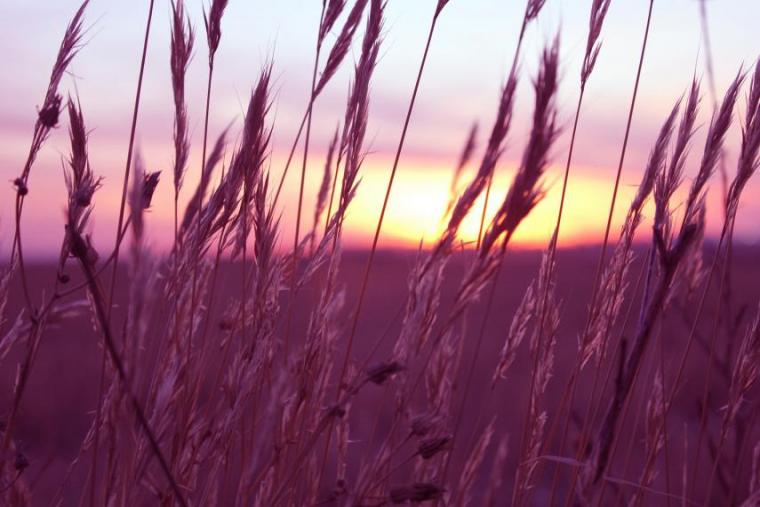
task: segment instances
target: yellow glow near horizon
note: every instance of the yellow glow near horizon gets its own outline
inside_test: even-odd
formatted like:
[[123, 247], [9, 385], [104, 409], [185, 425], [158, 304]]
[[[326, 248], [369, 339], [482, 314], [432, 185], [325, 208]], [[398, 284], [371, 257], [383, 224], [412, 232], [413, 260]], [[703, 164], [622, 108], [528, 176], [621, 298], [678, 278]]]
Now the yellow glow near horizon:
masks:
[[[441, 219], [449, 198], [450, 170], [415, 165], [403, 168], [397, 176], [384, 221], [381, 246], [399, 248], [416, 248], [421, 242], [428, 247], [437, 239], [444, 226]], [[605, 226], [612, 189], [611, 183], [600, 177], [588, 177], [583, 170], [570, 177], [560, 238], [563, 246], [572, 246], [599, 241]], [[374, 233], [387, 183], [387, 166], [375, 163], [365, 169], [360, 187], [345, 226], [345, 242], [350, 246], [368, 245]], [[541, 248], [546, 245], [555, 226], [561, 191], [561, 182], [551, 179], [561, 171], [554, 167], [549, 170], [547, 194], [521, 225], [512, 240], [515, 247]], [[514, 172], [514, 168], [499, 168], [496, 175], [487, 211], [487, 222], [493, 216], [501, 204], [508, 189]], [[460, 228], [459, 239], [466, 243], [476, 242], [484, 199], [482, 195]], [[614, 226], [618, 226], [634, 191], [631, 186], [621, 185]], [[468, 182], [472, 175], [471, 170], [463, 176], [463, 182]]]
[[[379, 243], [379, 249], [414, 249], [432, 246], [443, 230], [442, 216], [448, 203], [452, 171], [449, 164], [409, 156], [400, 166], [388, 206]], [[612, 169], [573, 167], [569, 181], [559, 247], [572, 247], [602, 242], [612, 190]], [[361, 171], [361, 180], [356, 197], [348, 211], [343, 238], [345, 247], [353, 249], [368, 248], [371, 244], [386, 189], [391, 161], [378, 155], [368, 157]], [[552, 165], [547, 172], [547, 194], [519, 227], [512, 241], [512, 248], [543, 249], [547, 244], [555, 224], [560, 200], [562, 167]], [[61, 182], [54, 179], [39, 179], [29, 202], [36, 204], [29, 209], [46, 209], [40, 203], [48, 202], [47, 213], [28, 219], [29, 226], [49, 234], [29, 235], [31, 251], [45, 252], [44, 248], [50, 240], [60, 241], [60, 220], [64, 199]], [[165, 178], [157, 192], [147, 221], [149, 244], [160, 250], [171, 248], [173, 233], [171, 187]], [[93, 220], [93, 236], [101, 249], [108, 249], [118, 210], [118, 181], [106, 181], [96, 200], [96, 213]], [[280, 245], [284, 252], [292, 247], [299, 179], [297, 172], [289, 174], [280, 203]], [[322, 177], [321, 170], [315, 163], [323, 157], [314, 155], [315, 164], [307, 172], [301, 230], [301, 238], [311, 229], [316, 191]], [[638, 176], [629, 171], [624, 171], [611, 233], [611, 242], [616, 239], [623, 216], [635, 192]], [[506, 166], [497, 170], [487, 212], [488, 221], [500, 206], [512, 180], [515, 168]], [[459, 240], [472, 246], [477, 239], [483, 204], [482, 195], [460, 228]], [[192, 170], [186, 179], [186, 188], [194, 188], [196, 176]], [[463, 185], [471, 179], [474, 169], [470, 168], [462, 177]], [[271, 167], [280, 167], [281, 154], [276, 153]], [[183, 192], [180, 201], [181, 210], [189, 196], [189, 192]], [[280, 175], [275, 171], [271, 181], [278, 181]], [[53, 155], [45, 154], [43, 160], [47, 161]], [[651, 208], [644, 213], [651, 217]], [[49, 203], [59, 203], [51, 209]]]

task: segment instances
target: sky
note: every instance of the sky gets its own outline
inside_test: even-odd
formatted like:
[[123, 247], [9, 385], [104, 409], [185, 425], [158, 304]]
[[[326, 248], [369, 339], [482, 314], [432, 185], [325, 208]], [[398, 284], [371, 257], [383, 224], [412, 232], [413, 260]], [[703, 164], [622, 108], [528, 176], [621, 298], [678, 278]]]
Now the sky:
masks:
[[[499, 92], [512, 61], [525, 0], [450, 0], [436, 29], [380, 241], [380, 248], [412, 248], [435, 239], [440, 227], [453, 168], [472, 124], [480, 125], [479, 148], [484, 145], [497, 108]], [[238, 132], [248, 95], [265, 63], [273, 61], [273, 133], [272, 174], [279, 175], [307, 103], [321, 1], [315, 0], [231, 0], [222, 23], [222, 39], [216, 62], [210, 122], [211, 140], [229, 125], [234, 136]], [[90, 133], [90, 158], [93, 171], [105, 179], [95, 199], [92, 228], [96, 247], [104, 249], [113, 244], [148, 0], [113, 1], [91, 0], [86, 16], [86, 42], [62, 83], [61, 92], [79, 96]], [[603, 47], [586, 91], [573, 162], [560, 245], [573, 247], [601, 241], [623, 137], [649, 2], [645, 0], [613, 0], [602, 33]], [[33, 124], [65, 26], [79, 4], [74, 0], [6, 1], [0, 19], [0, 50], [6, 61], [0, 84], [0, 181], [0, 252], [9, 251], [13, 232], [12, 181], [20, 173], [30, 142]], [[706, 56], [697, 0], [655, 0], [651, 30], [622, 178], [616, 225], [634, 193], [660, 125], [695, 76], [703, 82], [699, 120], [686, 173], [694, 174], [714, 103], [706, 73]], [[373, 233], [436, 0], [388, 0], [381, 57], [372, 85], [366, 159], [359, 191], [347, 218], [344, 241], [351, 248], [367, 247]], [[547, 177], [549, 193], [519, 229], [514, 241], [518, 247], [541, 247], [547, 243], [557, 212], [561, 179], [579, 87], [579, 69], [584, 54], [591, 0], [548, 0], [538, 20], [529, 27], [522, 52], [513, 128], [496, 174], [490, 212], [498, 208], [521, 156], [532, 114], [532, 82], [542, 48], [559, 32], [562, 78], [558, 101], [563, 134], [556, 144]], [[165, 171], [148, 221], [150, 243], [160, 250], [171, 245], [173, 217], [171, 180], [173, 107], [169, 68], [169, 1], [156, 0], [137, 130], [137, 148], [149, 169]], [[23, 219], [27, 257], [54, 256], [63, 236], [63, 209], [66, 198], [61, 166], [69, 148], [64, 122], [50, 137], [33, 169]], [[721, 96], [742, 65], [750, 68], [760, 54], [760, 39], [755, 35], [760, 6], [756, 0], [732, 0], [730, 7], [715, 0], [706, 0], [717, 93]], [[315, 105], [311, 150], [307, 170], [304, 220], [309, 226], [329, 140], [343, 114], [351, 67], [345, 64]], [[187, 199], [199, 174], [207, 64], [202, 12], [206, 2], [191, 0], [186, 5], [199, 37], [187, 80], [192, 153], [181, 203]], [[760, 215], [760, 183], [752, 181], [745, 193], [736, 229], [737, 241], [758, 244], [760, 233], [753, 218]], [[298, 189], [296, 170], [286, 182], [282, 213], [282, 238], [292, 238]], [[708, 232], [714, 236], [721, 227], [720, 182], [715, 179], [708, 203]], [[729, 176], [733, 175], [742, 133], [736, 125], [729, 135], [726, 153]], [[477, 236], [478, 220], [473, 215], [463, 224], [463, 240]], [[738, 119], [744, 116], [746, 88], [742, 90]], [[358, 47], [353, 47], [347, 63], [358, 58]]]

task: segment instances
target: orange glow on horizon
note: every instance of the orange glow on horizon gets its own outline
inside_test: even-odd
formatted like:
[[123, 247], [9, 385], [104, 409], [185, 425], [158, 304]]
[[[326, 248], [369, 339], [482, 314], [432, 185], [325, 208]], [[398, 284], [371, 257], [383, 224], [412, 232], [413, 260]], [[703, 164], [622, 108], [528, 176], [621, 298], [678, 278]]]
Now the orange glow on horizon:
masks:
[[[379, 242], [379, 248], [413, 250], [432, 246], [445, 226], [442, 217], [447, 205], [452, 174], [451, 162], [411, 156], [402, 159], [391, 195]], [[612, 190], [613, 168], [593, 168], [572, 166], [559, 242], [560, 248], [576, 247], [600, 243], [603, 237]], [[344, 247], [352, 249], [368, 248], [372, 241], [387, 185], [391, 160], [381, 155], [369, 155], [361, 169], [359, 189], [348, 211], [343, 237]], [[43, 252], [53, 236], [60, 242], [65, 194], [59, 172], [55, 178], [39, 178], [28, 200], [36, 205], [30, 209], [45, 209], [44, 213], [26, 217], [27, 228], [36, 232], [27, 236], [33, 254], [37, 250]], [[542, 249], [546, 247], [556, 222], [561, 190], [563, 167], [555, 163], [547, 170], [545, 181], [547, 193], [519, 227], [511, 243], [513, 249]], [[173, 240], [173, 210], [170, 174], [164, 173], [147, 219], [148, 244], [158, 251], [168, 250]], [[93, 236], [99, 249], [104, 252], [112, 244], [118, 207], [119, 180], [108, 178], [96, 196], [93, 218]], [[300, 172], [291, 168], [280, 201], [280, 247], [284, 252], [292, 248]], [[307, 175], [301, 238], [312, 229], [316, 195], [322, 176], [323, 154], [316, 153], [311, 157]], [[624, 170], [609, 241], [615, 241], [627, 208], [637, 187], [639, 176], [632, 170]], [[487, 223], [502, 203], [514, 174], [514, 166], [506, 164], [497, 169], [487, 213]], [[467, 247], [476, 243], [484, 199], [481, 195], [461, 226], [459, 238]], [[193, 157], [180, 200], [181, 208], [186, 202], [197, 179], [197, 161]], [[148, 160], [160, 159], [160, 149], [147, 145], [144, 156]], [[49, 152], [41, 156], [41, 164], [54, 165], [59, 154]], [[107, 150], [94, 158], [96, 168], [101, 161], [119, 159]], [[475, 167], [469, 167], [462, 176], [461, 190], [474, 174]], [[272, 168], [282, 167], [284, 155], [278, 152], [273, 155]], [[708, 233], [719, 227], [718, 213], [712, 213], [713, 220], [708, 225]], [[714, 210], [720, 196], [712, 193], [707, 203]], [[280, 172], [274, 169], [271, 181], [279, 181]], [[645, 213], [648, 217], [653, 214], [650, 203]], [[5, 233], [10, 224], [5, 220], [2, 225]], [[647, 229], [643, 224], [639, 230], [644, 235]], [[321, 233], [323, 217], [317, 229]]]
[[[392, 192], [383, 226], [380, 242], [381, 247], [416, 249], [419, 245], [430, 246], [435, 242], [445, 225], [442, 219], [449, 197], [451, 169], [440, 169], [441, 165], [419, 160], [413, 160], [400, 167]], [[570, 177], [560, 238], [561, 247], [572, 247], [599, 242], [603, 233], [612, 190], [612, 184], [603, 177], [588, 177], [586, 171], [580, 170]], [[352, 247], [368, 246], [373, 236], [386, 188], [390, 161], [368, 160], [357, 195], [349, 211], [344, 234], [345, 245]], [[556, 222], [561, 190], [560, 167], [551, 167], [547, 176], [547, 193], [518, 229], [511, 244], [518, 248], [545, 248]], [[487, 210], [486, 226], [501, 205], [514, 175], [514, 167], [500, 167], [497, 171]], [[481, 195], [460, 228], [459, 240], [472, 245], [477, 239], [484, 199]], [[635, 188], [621, 184], [613, 227], [620, 227], [627, 203], [632, 199]], [[475, 172], [470, 168], [461, 178], [465, 185]]]
[[[513, 2], [452, 2], [432, 44], [378, 247], [408, 250], [431, 245], [441, 232], [453, 166], [472, 122], [480, 124], [479, 143], [485, 142], [517, 37], [521, 7]], [[214, 76], [209, 128], [210, 143], [228, 127], [227, 161], [236, 148], [248, 94], [265, 62], [273, 62], [271, 109], [266, 124], [272, 128], [271, 180], [277, 182], [307, 103], [314, 48], [307, 31], [316, 29], [320, 5], [308, 2], [295, 12], [286, 2], [267, 2], [255, 6], [232, 2]], [[100, 1], [87, 7], [88, 36], [61, 83], [59, 93], [80, 98], [89, 135], [89, 159], [95, 175], [105, 178], [95, 197], [90, 227], [94, 244], [102, 253], [113, 247], [118, 218], [145, 13], [130, 3]], [[559, 247], [596, 244], [602, 242], [640, 48], [636, 41], [647, 14], [645, 2], [614, 2], [605, 23], [606, 38], [581, 110]], [[706, 59], [697, 2], [692, 6], [663, 2], [654, 13], [657, 28], [652, 31], [636, 101], [610, 241], [614, 241], [661, 124], [677, 98], [687, 91], [693, 75], [703, 80], [701, 102], [684, 184], [697, 167], [712, 112], [712, 91], [706, 85]], [[567, 8], [568, 2], [547, 2], [540, 22], [525, 34], [512, 127], [487, 212], [490, 218], [502, 202], [530, 128], [534, 96], [529, 82], [536, 76], [541, 49], [561, 25], [561, 76], [557, 100], [562, 131], [553, 149], [554, 163], [547, 172], [547, 195], [519, 227], [511, 245], [515, 248], [545, 248], [555, 225], [564, 168], [588, 29], [586, 10]], [[427, 2], [389, 2], [381, 56], [372, 80], [365, 149], [369, 149], [356, 199], [349, 210], [343, 239], [347, 249], [367, 248], [372, 240], [427, 32], [419, 30], [419, 20], [429, 15]], [[66, 23], [81, 1], [37, 1], [13, 3], [1, 21], [12, 61], [13, 77], [0, 81], [0, 96], [7, 97], [0, 123], [0, 159], [6, 184], [0, 204], [0, 262], [8, 257], [14, 228], [13, 181], [25, 163], [37, 110], [48, 84], [50, 67]], [[147, 58], [137, 125], [136, 146], [149, 170], [163, 172], [146, 224], [147, 245], [162, 253], [171, 248], [173, 237], [172, 141], [174, 110], [169, 62], [170, 44], [169, 9], [157, 9]], [[22, 219], [25, 255], [50, 260], [62, 241], [66, 192], [61, 169], [71, 151], [64, 117], [36, 157]], [[355, 47], [315, 104], [302, 218], [302, 236], [312, 228], [315, 196], [321, 180], [326, 148], [336, 124], [344, 120], [346, 96], [359, 47]], [[754, 26], [760, 3], [741, 0], [744, 17], [731, 16], [731, 10], [711, 9], [715, 93], [721, 98], [742, 62], [753, 62], [760, 49]], [[178, 205], [183, 209], [199, 177], [207, 72], [205, 44], [198, 44], [186, 76], [190, 158]], [[291, 166], [280, 204], [280, 249], [292, 250], [303, 142]], [[760, 179], [754, 178], [747, 184], [736, 225], [736, 240], [755, 245], [760, 240], [754, 218], [760, 214]], [[729, 179], [734, 177], [746, 107], [740, 97], [724, 148]], [[707, 237], [714, 240], [723, 222], [720, 175], [715, 174], [708, 197]], [[482, 197], [462, 225], [460, 240], [474, 243], [479, 227]], [[202, 6], [196, 3], [188, 12], [197, 28], [202, 27]], [[261, 20], [262, 30], [251, 30], [251, 19]], [[640, 239], [649, 238], [648, 224], [642, 224]]]

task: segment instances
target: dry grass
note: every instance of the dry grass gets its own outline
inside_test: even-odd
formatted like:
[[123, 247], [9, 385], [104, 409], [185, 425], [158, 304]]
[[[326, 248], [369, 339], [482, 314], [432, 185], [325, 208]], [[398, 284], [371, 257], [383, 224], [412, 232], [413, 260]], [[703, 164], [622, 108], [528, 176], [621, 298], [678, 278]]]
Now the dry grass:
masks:
[[[15, 230], [9, 262], [0, 276], [0, 356], [18, 370], [9, 384], [3, 426], [0, 492], [6, 504], [173, 505], [369, 505], [404, 504], [457, 505], [756, 504], [758, 496], [757, 388], [760, 335], [758, 303], [737, 306], [732, 290], [733, 232], [744, 190], [760, 166], [760, 60], [749, 73], [740, 70], [710, 117], [704, 150], [682, 201], [693, 137], [701, 116], [698, 79], [667, 114], [609, 260], [606, 254], [651, 20], [651, 2], [610, 205], [603, 244], [590, 287], [561, 291], [563, 266], [559, 237], [585, 92], [599, 54], [609, 0], [593, 0], [554, 233], [524, 294], [510, 287], [513, 306], [499, 305], [511, 239], [545, 193], [545, 178], [562, 129], [557, 94], [561, 69], [559, 37], [545, 45], [533, 83], [533, 116], [519, 166], [493, 218], [480, 211], [481, 231], [473, 251], [459, 241], [460, 228], [480, 197], [490, 199], [494, 172], [509, 143], [525, 28], [539, 17], [545, 1], [527, 1], [514, 57], [494, 109], [494, 119], [474, 177], [463, 185], [463, 170], [477, 153], [478, 129], [473, 127], [455, 166], [441, 234], [429, 250], [419, 251], [405, 283], [403, 307], [374, 318], [386, 330], [369, 335], [360, 328], [376, 289], [370, 282], [388, 204], [439, 19], [447, 14], [448, 0], [436, 3], [365, 265], [348, 273], [342, 246], [343, 225], [361, 181], [371, 115], [372, 84], [384, 37], [384, 0], [323, 0], [307, 107], [276, 186], [271, 180], [272, 76], [277, 62], [264, 63], [250, 97], [236, 145], [228, 147], [229, 132], [223, 131], [207, 153], [215, 56], [222, 42], [226, 0], [211, 2], [203, 17], [209, 53], [200, 179], [189, 189], [184, 178], [191, 152], [185, 78], [197, 40], [182, 0], [171, 2], [170, 67], [174, 102], [173, 161], [174, 242], [170, 253], [153, 253], [144, 240], [145, 221], [161, 174], [147, 172], [133, 144], [154, 6], [150, 0], [114, 251], [99, 253], [88, 235], [101, 180], [90, 165], [85, 97], [66, 101], [70, 149], [65, 168], [65, 235], [52, 280], [33, 287], [23, 248], [23, 207], [38, 153], [63, 118], [62, 78], [81, 46], [86, 0], [68, 25], [34, 127], [29, 153], [15, 182]], [[32, 462], [43, 457], [24, 452], [22, 408], [38, 400], [26, 392], [46, 335], [65, 322], [74, 331], [89, 321], [102, 347], [101, 367], [91, 369], [98, 396], [87, 417], [87, 428], [65, 472], [56, 474]], [[348, 88], [345, 113], [329, 145], [310, 230], [302, 237], [301, 222], [314, 104], [355, 46], [358, 56]], [[724, 221], [715, 249], [704, 247], [706, 195], [722, 159], [724, 140], [736, 116], [742, 117], [742, 143], [735, 174], [726, 187]], [[299, 142], [304, 141], [298, 202], [278, 202]], [[651, 242], [643, 256], [634, 242], [650, 199], [654, 206]], [[284, 207], [297, 210], [293, 246], [283, 248], [279, 219]], [[39, 470], [56, 491], [42, 494], [28, 469]], [[740, 115], [735, 112], [748, 73], [747, 101]], [[128, 237], [127, 267], [119, 266], [121, 246]], [[192, 196], [184, 210], [178, 208], [182, 191]], [[488, 342], [497, 326], [498, 349]]]

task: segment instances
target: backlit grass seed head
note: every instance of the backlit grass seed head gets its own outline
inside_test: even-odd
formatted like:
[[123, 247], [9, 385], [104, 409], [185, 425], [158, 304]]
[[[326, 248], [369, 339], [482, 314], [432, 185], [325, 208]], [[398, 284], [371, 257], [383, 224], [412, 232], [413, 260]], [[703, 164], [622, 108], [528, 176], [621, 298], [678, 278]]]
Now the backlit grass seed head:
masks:
[[414, 503], [420, 503], [433, 500], [441, 499], [446, 489], [434, 483], [418, 482], [412, 484], [391, 489], [389, 496], [392, 503], [397, 504], [401, 504], [409, 502]]
[[744, 74], [740, 71], [729, 86], [717, 111], [713, 113], [708, 130], [699, 170], [691, 185], [685, 207], [687, 216], [696, 213], [697, 204], [704, 192], [707, 183], [716, 169], [723, 147], [725, 137], [733, 119], [733, 113], [740, 88], [745, 78]]
[[478, 125], [476, 122], [472, 127], [469, 132], [458, 161], [451, 178], [448, 199], [444, 213], [441, 216], [441, 224], [446, 223], [451, 217], [451, 213], [458, 200], [458, 197], [463, 189], [460, 190], [463, 172], [469, 163], [476, 149]]
[[176, 192], [181, 186], [189, 155], [189, 146], [187, 116], [187, 107], [185, 101], [185, 77], [193, 50], [194, 40], [194, 33], [189, 18], [185, 13], [183, 0], [172, 1], [172, 22], [170, 62], [173, 95], [175, 108], [174, 131], [175, 156], [174, 167], [174, 184]]
[[213, 65], [214, 56], [219, 46], [222, 34], [221, 27], [221, 20], [229, 0], [212, 0], [208, 13], [204, 9], [204, 23], [206, 30], [207, 38], [207, 42], [209, 50], [209, 64]]
[[[671, 209], [671, 201], [682, 180], [683, 168], [688, 152], [690, 139], [693, 135], [699, 97], [699, 85], [694, 81], [682, 116], [669, 165], [667, 159], [667, 151], [674, 128], [674, 116], [669, 117], [653, 150], [650, 161], [656, 174], [654, 188], [654, 198], [656, 206], [654, 225], [655, 229], [664, 237], [668, 237], [670, 233]], [[677, 112], [680, 107], [681, 100], [673, 107], [673, 112]], [[666, 127], [670, 132], [663, 132]]]
[[430, 413], [426, 413], [415, 416], [411, 419], [410, 430], [410, 434], [417, 437], [422, 437], [431, 434], [437, 434], [442, 430], [444, 422], [444, 418], [438, 414]]
[[700, 89], [699, 84], [695, 79], [692, 84], [677, 133], [676, 139], [667, 169], [660, 172], [659, 184], [655, 183], [665, 195], [668, 200], [671, 199], [676, 190], [682, 183], [684, 167], [688, 153], [690, 143], [695, 131], [695, 124], [698, 106], [700, 99]]
[[528, 4], [526, 8], [526, 20], [531, 21], [537, 18], [545, 4], [546, 0], [528, 0]]
[[383, 362], [368, 368], [366, 373], [368, 381], [378, 385], [382, 385], [393, 376], [399, 373], [405, 369], [403, 365], [395, 361]]
[[93, 194], [100, 185], [101, 179], [95, 178], [90, 168], [87, 145], [88, 137], [81, 108], [69, 97], [68, 105], [69, 119], [69, 133], [71, 149], [69, 160], [69, 171], [64, 173], [66, 183], [69, 195], [70, 212], [77, 208], [86, 208], [91, 205]]
[[581, 69], [581, 86], [584, 87], [593, 70], [601, 48], [601, 42], [599, 39], [605, 18], [611, 2], [611, 0], [593, 0], [589, 18], [589, 30], [587, 40], [586, 49], [583, 62]]
[[744, 125], [742, 129], [742, 141], [736, 175], [730, 186], [727, 199], [728, 216], [733, 218], [738, 210], [740, 197], [747, 183], [760, 166], [760, 59], [758, 59], [751, 82]]
[[436, 17], [440, 15], [440, 14], [449, 2], [451, 0], [438, 0], [438, 2], [436, 8], [435, 15]]
[[142, 205], [143, 209], [150, 209], [154, 193], [159, 182], [160, 176], [160, 171], [155, 171], [153, 172], [146, 172], [144, 176], [142, 196]]
[[535, 103], [532, 126], [528, 142], [523, 155], [522, 161], [508, 193], [485, 235], [481, 247], [481, 256], [485, 256], [501, 236], [511, 237], [520, 223], [530, 212], [544, 195], [544, 191], [541, 181], [548, 164], [551, 149], [559, 134], [555, 96], [558, 88], [559, 38], [557, 37], [552, 44], [544, 49], [538, 75], [534, 81]]
[[23, 196], [27, 195], [29, 190], [27, 186], [22, 178], [17, 178], [13, 180], [13, 185], [16, 189], [17, 194], [21, 196]]
[[[517, 78], [515, 73], [510, 73], [508, 80], [501, 92], [498, 109], [486, 148], [481, 161], [478, 171], [456, 202], [443, 237], [448, 243], [452, 242], [459, 227], [488, 183], [503, 152], [506, 139], [510, 129], [513, 116], [514, 97], [517, 85]], [[469, 140], [463, 154], [462, 161], [469, 150]], [[474, 129], [471, 134], [474, 136]]]
[[43, 104], [39, 109], [38, 116], [39, 122], [44, 128], [49, 129], [56, 127], [58, 123], [62, 99], [58, 92], [60, 82], [71, 62], [78, 52], [81, 46], [81, 41], [85, 8], [86, 8], [90, 0], [85, 0], [81, 5], [67, 27], [56, 58], [51, 74], [47, 92]]
[[60, 82], [81, 45], [82, 27], [84, 12], [90, 0], [85, 0], [81, 5], [67, 27], [52, 69], [48, 86], [42, 106], [38, 107], [38, 117], [35, 123], [33, 136], [26, 162], [19, 177], [14, 180], [14, 184], [18, 198], [22, 198], [28, 194], [29, 190], [27, 182], [33, 165], [41, 148], [50, 135], [51, 130], [58, 125], [61, 108], [62, 98], [58, 92]]
[[227, 128], [218, 137], [211, 151], [208, 155], [203, 168], [201, 179], [194, 192], [192, 197], [185, 208], [180, 230], [181, 230], [180, 237], [184, 237], [188, 229], [199, 211], [198, 209], [199, 203], [204, 201], [214, 171], [217, 166], [222, 160], [226, 146], [227, 138]]
[[159, 181], [160, 175], [160, 171], [152, 172], [146, 172], [142, 159], [138, 151], [135, 158], [133, 182], [129, 196], [129, 202], [131, 211], [132, 223], [132, 227], [136, 237], [141, 237], [143, 232], [144, 224], [144, 212], [150, 208], [153, 196]]
[[324, 166], [323, 175], [317, 195], [317, 203], [315, 206], [313, 227], [312, 228], [313, 238], [315, 237], [318, 224], [327, 206], [327, 202], [330, 195], [330, 186], [332, 181], [333, 169], [333, 162], [338, 141], [338, 133], [341, 127], [337, 126], [333, 138], [330, 143]]
[[71, 153], [69, 159], [68, 170], [63, 172], [68, 194], [68, 204], [66, 212], [67, 243], [66, 248], [72, 249], [72, 234], [82, 235], [87, 226], [92, 209], [91, 205], [93, 196], [96, 191], [100, 186], [100, 178], [96, 178], [90, 169], [87, 144], [87, 133], [81, 108], [70, 99], [68, 106], [70, 125], [69, 133], [70, 137]]
[[345, 22], [343, 27], [334, 44], [329, 54], [323, 70], [314, 89], [314, 97], [318, 96], [337, 70], [347, 54], [356, 31], [361, 20], [362, 15], [367, 4], [368, 0], [356, 0]]
[[[233, 208], [237, 207], [235, 248], [232, 256], [236, 256], [241, 252], [251, 230], [251, 218], [254, 202], [256, 185], [261, 177], [264, 164], [268, 156], [271, 133], [266, 124], [271, 103], [269, 99], [269, 88], [272, 68], [271, 64], [267, 64], [261, 72], [258, 82], [251, 95], [245, 117], [242, 137], [238, 149], [234, 155], [229, 172], [231, 177], [235, 178], [235, 184], [228, 189], [227, 202], [226, 206]], [[242, 196], [237, 194], [242, 189]]]
[[59, 119], [62, 99], [60, 95], [55, 95], [50, 99], [46, 99], [46, 101], [42, 108], [38, 112], [39, 122], [46, 128], [51, 129], [58, 126]]
[[327, 34], [331, 30], [344, 9], [346, 4], [346, 0], [326, 0], [326, 6], [325, 4], [325, 0], [323, 0], [323, 5], [325, 9], [323, 18], [319, 33], [319, 44], [322, 44]]
[[385, 3], [380, 0], [372, 0], [363, 40], [361, 54], [354, 70], [354, 77], [349, 94], [344, 121], [344, 136], [341, 140], [340, 152], [345, 151], [345, 161], [338, 209], [335, 214], [338, 224], [341, 225], [349, 204], [353, 198], [357, 188], [359, 171], [363, 163], [365, 154], [364, 142], [366, 133], [369, 110], [369, 92], [371, 80], [374, 74], [380, 47]]
[[680, 106], [680, 99], [672, 109], [670, 114], [661, 128], [657, 139], [649, 157], [642, 182], [631, 206], [631, 210], [635, 216], [640, 215], [643, 206], [651, 191], [654, 189], [654, 193], [655, 201], [659, 209], [667, 209], [668, 198], [670, 194], [667, 188], [663, 188], [662, 174], [664, 170], [667, 157], [667, 150], [673, 133], [675, 121], [677, 117]]
[[623, 306], [627, 284], [627, 277], [633, 258], [631, 249], [636, 231], [640, 224], [644, 205], [649, 198], [663, 169], [667, 154], [667, 150], [680, 106], [679, 100], [672, 110], [661, 128], [654, 146], [651, 152], [636, 194], [630, 205], [619, 239], [609, 264], [603, 274], [600, 284], [599, 296], [591, 304], [588, 331], [579, 338], [579, 350], [582, 368], [599, 351], [604, 339], [617, 321]]
[[444, 435], [442, 436], [428, 438], [421, 441], [418, 447], [418, 453], [423, 459], [427, 460], [444, 451], [449, 450], [452, 439], [452, 435]]
[[516, 357], [518, 348], [528, 333], [528, 326], [535, 314], [536, 302], [536, 282], [534, 280], [526, 291], [515, 313], [510, 326], [503, 346], [499, 356], [499, 361], [492, 377], [492, 389], [499, 380], [505, 378], [509, 368], [513, 363]]

